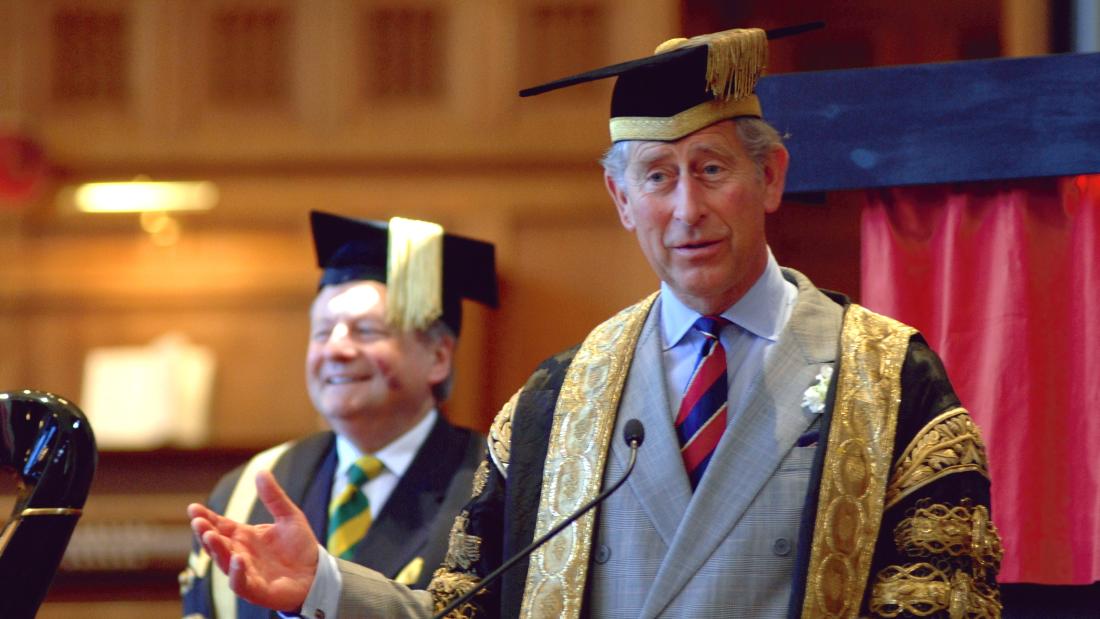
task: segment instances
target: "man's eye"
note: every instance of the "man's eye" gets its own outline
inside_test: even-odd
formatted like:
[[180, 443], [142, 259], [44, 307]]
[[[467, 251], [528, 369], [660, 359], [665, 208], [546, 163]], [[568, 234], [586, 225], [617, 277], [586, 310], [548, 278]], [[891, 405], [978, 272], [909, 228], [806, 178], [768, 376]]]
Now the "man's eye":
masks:
[[360, 337], [368, 337], [372, 338], [377, 337], [384, 337], [389, 334], [385, 329], [376, 325], [357, 325], [352, 329], [356, 335]]
[[723, 169], [720, 165], [716, 164], [708, 164], [702, 167], [704, 174], [711, 175], [719, 174]]
[[663, 182], [668, 179], [668, 175], [663, 172], [652, 172], [647, 175], [646, 180], [652, 183], [658, 183]]

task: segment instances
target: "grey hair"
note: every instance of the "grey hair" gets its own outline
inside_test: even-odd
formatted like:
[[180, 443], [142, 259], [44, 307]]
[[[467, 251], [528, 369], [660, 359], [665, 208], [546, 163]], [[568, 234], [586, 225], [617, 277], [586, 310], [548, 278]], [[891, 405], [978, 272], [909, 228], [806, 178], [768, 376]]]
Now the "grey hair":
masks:
[[[756, 165], [758, 172], [762, 173], [767, 155], [774, 149], [783, 145], [782, 137], [775, 128], [762, 119], [753, 117], [733, 118], [737, 134], [743, 146]], [[605, 153], [600, 162], [606, 172], [619, 185], [624, 184], [625, 174], [635, 142], [628, 140], [614, 143]]]
[[[418, 334], [426, 342], [433, 345], [446, 338], [453, 340], [457, 348], [457, 337], [452, 328], [439, 318]], [[452, 362], [448, 374], [444, 380], [430, 387], [436, 406], [447, 400], [452, 392], [455, 378], [455, 364], [452, 356]]]

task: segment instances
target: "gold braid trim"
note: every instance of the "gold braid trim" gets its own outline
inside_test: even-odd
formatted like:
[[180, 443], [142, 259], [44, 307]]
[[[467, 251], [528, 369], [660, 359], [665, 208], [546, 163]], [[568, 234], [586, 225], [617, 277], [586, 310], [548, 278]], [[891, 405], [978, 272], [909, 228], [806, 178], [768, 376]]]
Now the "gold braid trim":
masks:
[[[466, 529], [469, 521], [469, 513], [464, 509], [455, 519], [450, 534], [448, 549], [444, 559], [443, 566], [435, 571], [427, 589], [432, 596], [434, 612], [438, 613], [453, 601], [475, 587], [480, 581], [479, 576], [470, 570], [480, 557], [481, 538], [467, 533]], [[471, 602], [467, 602], [445, 616], [452, 619], [463, 619], [475, 617], [477, 607]]]
[[668, 117], [629, 117], [625, 116], [612, 118], [609, 124], [612, 143], [627, 140], [653, 140], [672, 141], [710, 125], [723, 120], [739, 117], [762, 117], [761, 103], [755, 94], [739, 99], [711, 99]]
[[487, 484], [490, 472], [490, 465], [488, 460], [482, 460], [474, 474], [472, 482], [472, 494], [471, 498], [476, 498], [483, 492]]
[[911, 556], [928, 556], [945, 554], [955, 557], [970, 557], [982, 573], [986, 569], [998, 570], [1003, 554], [1000, 538], [985, 506], [981, 505], [972, 508], [965, 504], [952, 507], [942, 504], [934, 504], [929, 506], [919, 506], [895, 527], [894, 538], [898, 549]]
[[973, 471], [989, 477], [984, 446], [979, 431], [964, 408], [956, 407], [936, 417], [921, 429], [906, 448], [899, 459], [887, 490], [886, 510], [921, 487], [950, 474]]
[[889, 474], [901, 387], [900, 377], [909, 341], [916, 330], [852, 303], [845, 313], [841, 333], [836, 392], [820, 486], [819, 500], [809, 559], [807, 588], [802, 609], [803, 617], [856, 617], [867, 586], [873, 551], [881, 523], [884, 493]]
[[[428, 590], [432, 597], [433, 603], [433, 612], [438, 613], [454, 600], [471, 590], [479, 583], [478, 577], [473, 574], [449, 571], [446, 567], [441, 567], [434, 572]], [[449, 619], [468, 619], [476, 616], [477, 608], [472, 602], [466, 602], [445, 616]]]
[[444, 567], [453, 570], [459, 570], [468, 571], [480, 558], [480, 548], [482, 541], [480, 537], [468, 534], [466, 530], [469, 522], [469, 513], [464, 509], [455, 519], [450, 533], [448, 549], [444, 559]]
[[502, 475], [507, 478], [507, 470], [510, 459], [511, 425], [513, 415], [521, 390], [514, 393], [498, 413], [491, 425], [488, 438], [488, 452]]
[[[656, 297], [656, 292], [641, 302], [624, 310], [591, 331], [569, 365], [556, 403], [544, 470], [535, 535], [541, 536], [599, 493], [619, 402], [643, 323]], [[589, 565], [589, 558], [596, 517], [591, 510], [530, 555], [520, 617], [527, 619], [547, 617], [574, 619], [580, 616]]]
[[971, 619], [1000, 618], [1002, 607], [998, 591], [982, 582], [974, 580], [966, 572], [957, 570], [951, 575], [929, 563], [917, 563], [904, 566], [888, 566], [878, 573], [869, 602], [870, 611], [877, 616], [894, 617], [904, 614], [923, 617], [946, 611], [951, 619]]

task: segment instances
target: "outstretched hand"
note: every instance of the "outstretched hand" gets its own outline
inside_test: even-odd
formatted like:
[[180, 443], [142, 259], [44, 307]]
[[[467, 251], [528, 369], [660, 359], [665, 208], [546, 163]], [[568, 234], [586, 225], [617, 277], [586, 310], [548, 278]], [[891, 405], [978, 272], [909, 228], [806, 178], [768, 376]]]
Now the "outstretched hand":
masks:
[[187, 509], [192, 529], [219, 569], [228, 574], [230, 587], [237, 595], [257, 605], [276, 610], [293, 611], [301, 607], [314, 580], [318, 561], [317, 541], [304, 514], [288, 497], [269, 472], [263, 471], [256, 475], [257, 495], [274, 518], [274, 524], [250, 525], [228, 519], [197, 503], [189, 505]]

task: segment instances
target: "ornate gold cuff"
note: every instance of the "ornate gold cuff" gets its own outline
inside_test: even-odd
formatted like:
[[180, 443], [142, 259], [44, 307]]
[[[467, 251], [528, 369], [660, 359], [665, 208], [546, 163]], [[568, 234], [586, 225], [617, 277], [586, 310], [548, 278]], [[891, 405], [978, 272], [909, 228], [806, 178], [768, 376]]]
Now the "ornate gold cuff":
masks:
[[1003, 551], [998, 534], [985, 505], [979, 505], [972, 508], [968, 505], [950, 506], [941, 503], [927, 506], [918, 506], [911, 515], [903, 519], [895, 528], [894, 537], [898, 550], [912, 556], [926, 556], [945, 554], [955, 557], [971, 557], [980, 569], [998, 569], [1003, 555]]
[[997, 590], [961, 571], [955, 571], [950, 575], [929, 563], [917, 563], [904, 566], [890, 566], [880, 571], [873, 586], [869, 606], [874, 615], [885, 617], [896, 617], [902, 614], [926, 616], [945, 611], [951, 619], [973, 619], [1000, 618], [1002, 607]]

